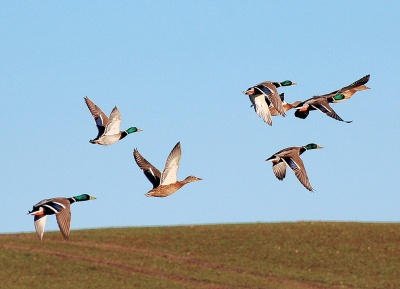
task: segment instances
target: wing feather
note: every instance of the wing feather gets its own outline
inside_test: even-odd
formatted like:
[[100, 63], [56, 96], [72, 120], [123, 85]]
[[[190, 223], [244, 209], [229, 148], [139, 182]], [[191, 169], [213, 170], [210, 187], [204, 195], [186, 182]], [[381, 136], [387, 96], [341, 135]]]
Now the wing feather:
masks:
[[98, 138], [104, 134], [105, 128], [107, 125], [109, 121], [109, 119], [105, 113], [92, 101], [86, 96], [84, 99], [87, 106], [89, 110], [94, 118], [94, 120], [99, 132], [97, 138]]
[[336, 119], [336, 120], [345, 122], [349, 123], [352, 121], [344, 121], [332, 108], [328, 103], [327, 101], [322, 101], [324, 102], [319, 102], [315, 104], [312, 104], [312, 108], [313, 107], [318, 110], [330, 117]]
[[263, 119], [263, 121], [269, 125], [272, 125], [272, 119], [270, 111], [268, 105], [265, 100], [265, 96], [262, 94], [258, 94], [260, 95], [249, 95], [249, 97], [254, 107], [254, 109], [256, 113], [259, 117]]
[[[283, 107], [281, 98], [275, 86], [272, 82], [264, 82], [263, 85], [264, 87], [262, 90], [264, 94], [268, 97], [272, 104], [279, 113], [280, 114], [283, 116], [285, 116], [286, 115]], [[264, 89], [265, 88], [267, 88], [270, 93], [268, 95]]]
[[43, 236], [45, 228], [47, 217], [47, 215], [41, 215], [39, 216], [35, 215], [34, 218], [34, 225], [37, 233], [39, 237], [40, 241], [42, 241]]
[[280, 161], [278, 162], [273, 164], [272, 168], [275, 175], [279, 180], [283, 180], [285, 178], [286, 174], [286, 163], [282, 161]]
[[69, 202], [67, 207], [66, 205], [66, 208], [60, 211], [56, 216], [57, 222], [60, 230], [64, 238], [64, 239], [68, 240], [68, 237], [70, 232], [71, 214]]
[[120, 125], [122, 121], [122, 118], [120, 113], [117, 107], [115, 106], [112, 111], [109, 118], [109, 121], [105, 129], [105, 131], [104, 135], [115, 135], [120, 133]]
[[181, 151], [180, 142], [178, 142], [172, 150], [169, 155], [166, 162], [165, 167], [161, 176], [161, 180], [160, 185], [166, 185], [174, 183], [177, 181], [177, 172], [179, 167], [181, 156]]
[[136, 162], [139, 167], [143, 172], [149, 181], [153, 184], [153, 188], [155, 188], [159, 186], [160, 185], [161, 173], [160, 171], [144, 158], [142, 156], [137, 149], [134, 149], [133, 155]]
[[297, 178], [303, 185], [305, 187], [310, 191], [313, 191], [313, 189], [308, 178], [307, 173], [305, 169], [304, 164], [300, 157], [290, 157], [286, 158], [283, 159], [286, 163], [292, 170]]

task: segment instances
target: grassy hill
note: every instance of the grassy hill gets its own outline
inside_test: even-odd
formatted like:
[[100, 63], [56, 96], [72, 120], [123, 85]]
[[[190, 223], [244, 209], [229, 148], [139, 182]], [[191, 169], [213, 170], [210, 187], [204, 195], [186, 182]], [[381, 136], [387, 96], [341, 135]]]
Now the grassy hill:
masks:
[[150, 289], [171, 288], [192, 289], [196, 288], [222, 289], [229, 288], [270, 289], [298, 288], [311, 289], [334, 288], [400, 288], [400, 224], [372, 223], [300, 222], [296, 223], [268, 223], [131, 228], [114, 228], [71, 231], [70, 241], [64, 241], [59, 232], [45, 232], [43, 243], [38, 240], [36, 233], [14, 234], [0, 235], [0, 288], [6, 288], [142, 288]]

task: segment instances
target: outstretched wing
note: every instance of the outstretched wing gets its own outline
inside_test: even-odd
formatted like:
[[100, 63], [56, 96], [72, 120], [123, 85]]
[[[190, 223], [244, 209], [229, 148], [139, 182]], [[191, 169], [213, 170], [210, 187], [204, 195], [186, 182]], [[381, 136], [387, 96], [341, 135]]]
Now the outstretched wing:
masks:
[[161, 174], [160, 171], [144, 158], [142, 156], [138, 151], [137, 149], [134, 149], [133, 155], [136, 162], [139, 167], [147, 178], [152, 184], [154, 189], [160, 185]]
[[297, 178], [303, 185], [305, 187], [310, 191], [313, 191], [313, 189], [308, 178], [307, 173], [305, 169], [304, 164], [300, 157], [288, 157], [283, 159], [285, 162], [294, 173]]
[[266, 95], [271, 102], [272, 104], [278, 112], [280, 114], [284, 116], [286, 115], [283, 107], [281, 98], [277, 90], [277, 89], [273, 83], [268, 81], [263, 83], [261, 87], [255, 87], [258, 88], [265, 95]]
[[105, 135], [112, 135], [119, 134], [120, 132], [120, 126], [122, 119], [121, 115], [117, 107], [115, 106], [112, 111], [109, 118], [109, 121], [105, 129]]
[[45, 228], [47, 217], [47, 215], [35, 215], [34, 218], [34, 223], [35, 229], [39, 237], [40, 241], [42, 241], [43, 236]]
[[272, 120], [271, 115], [268, 104], [267, 103], [263, 94], [259, 94], [257, 95], [249, 95], [250, 100], [252, 103], [255, 111], [258, 116], [263, 119], [263, 121], [269, 125], [272, 125]]
[[180, 142], [178, 142], [172, 150], [169, 155], [166, 162], [165, 167], [161, 176], [161, 180], [160, 185], [166, 185], [177, 182], [177, 172], [179, 167], [181, 156], [181, 151]]
[[273, 164], [272, 168], [275, 175], [279, 180], [283, 180], [285, 178], [286, 174], [286, 163], [282, 160], [276, 163], [273, 163]]
[[70, 231], [71, 216], [70, 205], [68, 201], [68, 206], [67, 203], [63, 204], [67, 206], [57, 214], [56, 215], [57, 222], [60, 230], [65, 240], [68, 240], [68, 238]]
[[[344, 87], [340, 89], [327, 94], [323, 95], [324, 96], [334, 95], [335, 94], [344, 92], [349, 90], [354, 89], [361, 86], [366, 84], [369, 80], [370, 79], [370, 75], [367, 75], [363, 77], [349, 85]], [[364, 87], [364, 89], [369, 89], [365, 87]]]
[[316, 103], [311, 105], [311, 106], [325, 114], [330, 117], [335, 119], [339, 121], [342, 121], [348, 123], [353, 122], [351, 121], [344, 121], [331, 107], [325, 99], [325, 101]]
[[89, 110], [94, 118], [95, 123], [98, 129], [98, 134], [97, 138], [98, 138], [104, 134], [105, 128], [107, 125], [109, 121], [109, 119], [105, 113], [93, 102], [86, 96], [84, 99], [87, 106]]

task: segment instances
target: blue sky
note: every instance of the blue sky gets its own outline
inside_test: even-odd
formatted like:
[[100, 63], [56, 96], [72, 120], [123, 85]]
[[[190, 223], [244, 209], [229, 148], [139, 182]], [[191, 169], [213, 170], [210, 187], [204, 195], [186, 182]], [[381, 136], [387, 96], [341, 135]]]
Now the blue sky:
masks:
[[[33, 218], [25, 214], [41, 199], [62, 196], [67, 197], [85, 193], [96, 196], [98, 200], [72, 205], [72, 229], [111, 227], [250, 222], [282, 222], [303, 220], [400, 222], [400, 193], [396, 177], [400, 171], [398, 110], [400, 31], [398, 21], [399, 1], [372, 2], [358, 1], [314, 2], [308, 5], [297, 1], [120, 1], [112, 4], [108, 1], [3, 1], [0, 5], [0, 92], [3, 105], [2, 113], [0, 167], [2, 193], [0, 233], [34, 231]], [[370, 73], [369, 90], [357, 93], [349, 101], [331, 105], [344, 120], [354, 120], [349, 124], [336, 121], [314, 111], [306, 120], [295, 118], [291, 110], [286, 118], [274, 116], [272, 128], [264, 123], [250, 107], [250, 100], [241, 92], [250, 86], [265, 80], [280, 81], [288, 79], [297, 82], [297, 86], [282, 88], [288, 101], [304, 100], [314, 95], [327, 93], [353, 82]], [[182, 156], [178, 179], [193, 174], [205, 180], [188, 185], [169, 198], [148, 198], [143, 195], [152, 187], [135, 163], [132, 154], [134, 148], [161, 170], [170, 151], [181, 140]], [[107, 115], [116, 104], [123, 116], [122, 129], [135, 126], [144, 130], [108, 147], [92, 145], [88, 141], [98, 133], [83, 99], [87, 94]], [[309, 193], [289, 170], [283, 182], [276, 180], [267, 158], [282, 148], [303, 145], [311, 142], [324, 146], [322, 150], [307, 151], [302, 157], [315, 193]], [[46, 230], [58, 230], [55, 218], [49, 218]]]

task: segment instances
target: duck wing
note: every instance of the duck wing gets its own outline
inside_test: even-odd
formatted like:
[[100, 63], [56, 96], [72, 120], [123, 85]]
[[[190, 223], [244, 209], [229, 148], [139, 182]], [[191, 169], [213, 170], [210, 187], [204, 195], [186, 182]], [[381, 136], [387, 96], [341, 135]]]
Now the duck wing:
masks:
[[284, 161], [295, 174], [297, 178], [303, 185], [305, 187], [310, 191], [313, 191], [313, 189], [308, 178], [307, 173], [305, 169], [304, 164], [300, 157], [296, 156], [291, 156], [293, 157], [284, 157], [283, 159]]
[[320, 111], [330, 117], [335, 119], [339, 121], [342, 121], [347, 123], [351, 123], [353, 121], [346, 121], [341, 118], [332, 108], [325, 97], [317, 97], [314, 102], [310, 103], [311, 106], [316, 109]]
[[105, 128], [105, 132], [104, 135], [112, 135], [119, 134], [120, 132], [120, 125], [122, 121], [122, 118], [120, 113], [117, 107], [115, 106], [112, 111], [109, 118], [109, 121]]
[[98, 134], [97, 138], [101, 137], [104, 133], [106, 127], [109, 121], [109, 119], [105, 113], [92, 101], [86, 96], [84, 99], [87, 106], [89, 110], [94, 118], [95, 123], [98, 129]]
[[39, 215], [41, 216], [35, 215], [34, 218], [34, 223], [35, 229], [39, 237], [40, 241], [42, 241], [43, 236], [45, 228], [47, 217], [47, 215]]
[[259, 90], [265, 95], [266, 95], [272, 104], [276, 109], [282, 116], [285, 116], [285, 113], [283, 107], [281, 98], [277, 90], [277, 89], [273, 83], [268, 81], [263, 83], [261, 85], [254, 87]]
[[58, 226], [65, 240], [68, 240], [68, 237], [70, 232], [71, 214], [70, 207], [68, 206], [69, 207], [65, 209], [56, 215], [56, 219], [58, 224]]
[[160, 185], [161, 173], [160, 171], [144, 158], [142, 156], [138, 151], [137, 149], [134, 149], [133, 155], [136, 162], [139, 167], [147, 178], [152, 184], [154, 189]]
[[273, 172], [275, 175], [279, 180], [283, 180], [285, 178], [286, 174], [286, 163], [282, 160], [276, 163], [273, 163], [272, 170], [273, 168]]
[[257, 94], [259, 95], [249, 95], [250, 100], [252, 103], [255, 111], [258, 116], [263, 119], [264, 122], [271, 126], [272, 124], [272, 120], [270, 110], [268, 105], [266, 101], [266, 97], [262, 94]]
[[333, 95], [339, 93], [340, 93], [353, 89], [357, 88], [364, 85], [369, 81], [370, 77], [370, 75], [367, 75], [363, 77], [347, 86], [344, 87], [340, 89], [324, 95], [322, 96], [328, 96]]
[[171, 184], [177, 182], [177, 172], [179, 167], [181, 156], [181, 151], [180, 142], [178, 142], [172, 150], [169, 155], [166, 162], [165, 167], [161, 176], [161, 180], [160, 185], [166, 185]]

